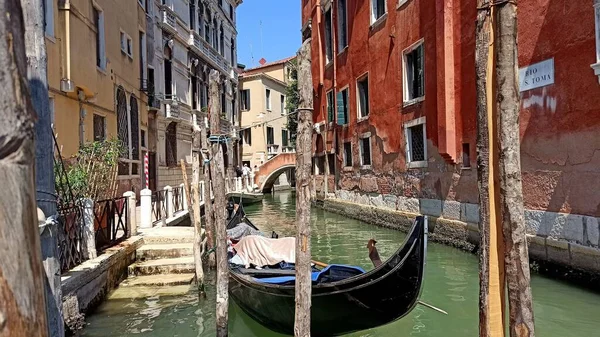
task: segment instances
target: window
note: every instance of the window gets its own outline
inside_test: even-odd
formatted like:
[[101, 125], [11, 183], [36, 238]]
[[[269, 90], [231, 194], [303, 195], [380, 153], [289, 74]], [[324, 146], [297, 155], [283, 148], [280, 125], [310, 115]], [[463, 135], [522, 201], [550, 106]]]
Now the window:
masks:
[[352, 147], [351, 142], [347, 142], [343, 143], [343, 154], [344, 166], [347, 167], [352, 167], [353, 163], [352, 156]]
[[404, 61], [404, 103], [411, 103], [423, 97], [424, 95], [424, 54], [423, 42], [421, 41], [404, 52], [403, 63]]
[[250, 91], [249, 89], [245, 89], [241, 91], [241, 109], [245, 111], [250, 110]]
[[210, 44], [211, 44], [211, 38], [210, 40], [211, 34], [210, 26], [211, 22], [211, 15], [210, 10], [207, 9], [207, 18], [204, 24], [204, 31], [205, 35], [204, 37], [206, 42]]
[[47, 35], [51, 37], [54, 37], [54, 0], [45, 0], [43, 1], [44, 11], [44, 30]]
[[144, 32], [140, 31], [139, 34], [139, 60], [140, 80], [141, 86], [139, 87], [143, 88], [147, 87], [147, 77], [146, 54], [146, 37]]
[[347, 88], [337, 93], [337, 124], [339, 125], [343, 125], [348, 124], [348, 101], [349, 99], [348, 94], [348, 90]]
[[131, 58], [133, 58], [133, 48], [132, 41], [131, 37], [127, 34], [121, 30], [120, 34], [121, 46], [121, 51], [126, 54]]
[[164, 74], [165, 96], [166, 99], [172, 99], [173, 94], [172, 71], [172, 63], [171, 59], [172, 55], [171, 49], [169, 47], [165, 47], [164, 54]]
[[366, 118], [369, 114], [369, 91], [368, 74], [357, 80], [357, 89], [358, 103], [357, 107], [358, 113], [358, 118]]
[[235, 63], [235, 42], [234, 38], [231, 38], [230, 44], [231, 42], [230, 55], [230, 64], [233, 66]]
[[222, 56], [225, 56], [224, 41], [224, 30], [222, 25], [221, 24], [220, 31], [220, 37], [219, 41], [220, 53]]
[[333, 53], [332, 44], [333, 40], [332, 25], [332, 11], [330, 6], [325, 12], [325, 38], [326, 60], [326, 64], [330, 63], [333, 59]]
[[425, 117], [421, 117], [405, 124], [406, 151], [407, 165], [408, 168], [427, 167], [426, 131], [425, 126]]
[[327, 154], [328, 165], [329, 171], [328, 173], [334, 175], [335, 173], [335, 166], [336, 168], [335, 161], [335, 154]]
[[271, 145], [275, 144], [274, 139], [274, 128], [272, 127], [267, 127], [267, 145]]
[[229, 5], [229, 15], [231, 20], [233, 21], [234, 19], [234, 9], [232, 5], [230, 3]]
[[371, 151], [370, 136], [366, 136], [368, 137], [360, 138], [359, 143], [360, 147], [360, 151], [361, 165], [364, 166], [370, 166], [371, 164]]
[[190, 1], [189, 4], [189, 15], [190, 21], [189, 26], [190, 24], [190, 30], [195, 31], [196, 28], [195, 27], [196, 12], [195, 7], [195, 1]]
[[266, 89], [266, 109], [270, 111], [271, 109], [271, 91], [270, 89]]
[[127, 98], [124, 89], [118, 86], [116, 95], [117, 105], [117, 135], [123, 149], [119, 157], [118, 172], [119, 175], [130, 175], [130, 151], [129, 153], [130, 145], [130, 136], [129, 119], [127, 103]]
[[98, 68], [105, 70], [106, 68], [105, 42], [104, 17], [104, 13], [99, 9], [93, 6], [93, 14], [94, 24], [96, 31], [96, 63]]
[[334, 121], [334, 93], [333, 91], [329, 91], [328, 93], [327, 91], [327, 122], [331, 123], [332, 122]]
[[166, 129], [165, 142], [166, 165], [169, 167], [173, 167], [177, 166], [177, 136], [176, 132], [177, 128], [177, 122], [171, 122]]
[[106, 138], [106, 121], [104, 116], [96, 115], [98, 114], [93, 114], [93, 137], [94, 141], [104, 141]]
[[282, 115], [286, 113], [285, 108], [285, 97], [284, 95], [280, 95], [280, 105], [281, 113]]
[[348, 46], [347, 29], [347, 0], [337, 0], [337, 22], [338, 52], [342, 51], [346, 47]]
[[213, 48], [216, 50], [218, 50], [218, 29], [217, 20], [215, 16], [213, 19], [213, 30], [212, 28], [213, 36], [212, 35]]
[[147, 147], [146, 132], [145, 130], [141, 130], [141, 147], [145, 148]]
[[470, 158], [470, 144], [468, 143], [463, 143], [462, 147], [463, 151], [462, 156], [462, 167], [465, 168], [469, 168], [471, 167]]
[[248, 128], [242, 131], [242, 135], [243, 143], [247, 145], [252, 146], [252, 139], [251, 128]]
[[325, 171], [325, 156], [323, 155], [319, 155], [321, 156], [313, 157], [314, 167], [313, 166], [314, 174], [317, 175], [323, 175]]
[[289, 135], [288, 130], [284, 129], [282, 129], [282, 146], [287, 147], [289, 143]]
[[[140, 145], [139, 124], [139, 113], [137, 99], [133, 94], [130, 97], [129, 126], [131, 137], [131, 159], [136, 161], [140, 160], [140, 154], [139, 149]], [[133, 172], [134, 175], [138, 172]]]
[[371, 0], [371, 24], [375, 23], [375, 22], [386, 14], [386, 0]]

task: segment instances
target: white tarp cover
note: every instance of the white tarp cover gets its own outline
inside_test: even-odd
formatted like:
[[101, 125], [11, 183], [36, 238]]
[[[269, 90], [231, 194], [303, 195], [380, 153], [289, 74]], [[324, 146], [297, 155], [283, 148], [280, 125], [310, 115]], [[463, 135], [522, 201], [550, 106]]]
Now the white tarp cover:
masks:
[[295, 237], [290, 237], [273, 239], [255, 235], [251, 235], [243, 238], [234, 246], [238, 256], [246, 267], [249, 268], [251, 264], [258, 267], [262, 267], [277, 264], [283, 261], [290, 263], [295, 263]]

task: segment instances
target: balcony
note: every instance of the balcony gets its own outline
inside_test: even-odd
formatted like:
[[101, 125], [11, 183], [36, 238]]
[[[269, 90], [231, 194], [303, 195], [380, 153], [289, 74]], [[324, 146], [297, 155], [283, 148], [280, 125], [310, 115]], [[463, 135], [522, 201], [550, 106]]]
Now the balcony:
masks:
[[279, 148], [280, 146], [276, 144], [268, 144], [267, 147], [267, 152], [269, 156], [274, 155], [280, 154], [279, 153]]
[[[237, 81], [237, 74], [230, 65], [228, 61], [222, 56], [207, 42], [199, 35], [195, 32], [191, 32], [190, 37], [188, 43], [189, 47], [196, 53], [203, 56], [214, 67], [226, 75]], [[236, 76], [234, 78], [234, 72]]]
[[166, 6], [161, 6], [160, 11], [160, 20], [159, 24], [161, 28], [173, 34], [177, 34], [176, 23], [176, 18], [175, 14], [172, 9]]
[[175, 99], [165, 99], [164, 104], [165, 102], [165, 118], [170, 120], [179, 121], [180, 119], [180, 113], [178, 103], [179, 102]]
[[286, 145], [282, 147], [282, 153], [295, 153], [295, 147], [293, 146], [288, 146]]

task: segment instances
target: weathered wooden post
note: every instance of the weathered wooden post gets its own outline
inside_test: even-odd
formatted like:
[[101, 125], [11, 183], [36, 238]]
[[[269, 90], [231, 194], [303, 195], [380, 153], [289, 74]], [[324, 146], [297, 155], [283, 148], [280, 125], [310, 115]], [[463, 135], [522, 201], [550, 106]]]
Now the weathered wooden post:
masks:
[[207, 243], [206, 247], [207, 251], [212, 251], [208, 255], [208, 261], [207, 263], [210, 268], [214, 268], [216, 265], [216, 257], [214, 252], [212, 252], [214, 245], [214, 233], [215, 227], [214, 223], [213, 204], [211, 184], [210, 162], [211, 158], [208, 152], [209, 148], [208, 141], [208, 132], [206, 124], [203, 120], [200, 125], [201, 129], [201, 137], [202, 149], [207, 151], [203, 158], [209, 162], [204, 162], [204, 179], [203, 190], [205, 213], [205, 227], [207, 239]]
[[44, 283], [45, 277], [42, 264], [40, 236], [38, 228], [34, 163], [34, 129], [35, 111], [30, 99], [27, 87], [27, 58], [25, 52], [25, 44], [23, 14], [19, 0], [0, 0], [0, 7], [4, 13], [0, 17], [0, 70], [0, 84], [2, 88], [0, 92], [0, 167], [0, 183], [9, 193], [3, 193], [0, 197], [0, 246], [2, 250], [0, 257], [0, 337], [44, 337], [49, 336], [46, 313]]
[[213, 155], [211, 159], [211, 176], [213, 184], [214, 203], [213, 210], [215, 226], [216, 242], [217, 273], [216, 310], [216, 325], [218, 337], [223, 337], [228, 335], [228, 280], [229, 276], [228, 272], [227, 249], [226, 224], [225, 211], [226, 207], [225, 184], [226, 173], [225, 171], [222, 145], [225, 135], [220, 135], [220, 119], [221, 109], [219, 97], [220, 75], [216, 70], [211, 70], [209, 77], [209, 95], [211, 104], [210, 111], [211, 151]]
[[[54, 170], [52, 124], [48, 94], [47, 69], [47, 57], [45, 43], [44, 20], [44, 8], [42, 0], [20, 0], [23, 13], [25, 51], [27, 59], [27, 75], [28, 85], [31, 101], [37, 115], [37, 121], [35, 125], [35, 181], [38, 206], [48, 218], [57, 214], [55, 191]], [[45, 284], [47, 297], [52, 297], [53, 301], [47, 300], [48, 327], [52, 336], [64, 337], [64, 325], [62, 315], [62, 292], [60, 286], [60, 267], [58, 243], [56, 237], [48, 234], [52, 232], [58, 232], [57, 223], [49, 221], [46, 225], [47, 230], [42, 233], [41, 243], [43, 264], [48, 280]]]
[[295, 315], [294, 336], [299, 337], [310, 336], [311, 286], [311, 237], [310, 222], [311, 208], [310, 201], [311, 195], [310, 186], [312, 142], [313, 87], [311, 69], [311, 38], [304, 41], [298, 53], [298, 83], [299, 93], [298, 128], [296, 146], [296, 185], [297, 189], [296, 212], [297, 229], [296, 240], [296, 276], [295, 299]]
[[476, 48], [477, 99], [478, 121], [478, 184], [480, 192], [480, 233], [481, 237], [480, 268], [480, 336], [505, 336], [505, 286], [508, 285], [509, 305], [509, 329], [511, 337], [534, 336], [533, 316], [528, 256], [523, 213], [523, 199], [521, 181], [519, 123], [520, 104], [517, 72], [517, 48], [516, 1], [499, 3], [492, 6], [489, 0], [478, 0], [478, 8]]
[[498, 93], [496, 100], [498, 111], [497, 119], [499, 135], [499, 167], [500, 183], [503, 232], [505, 245], [506, 277], [508, 292], [510, 333], [511, 337], [535, 336], [532, 297], [530, 285], [530, 271], [524, 214], [520, 152], [520, 97], [518, 75], [517, 21], [517, 0], [497, 2], [497, 30], [495, 40], [497, 44], [496, 74], [498, 85]]

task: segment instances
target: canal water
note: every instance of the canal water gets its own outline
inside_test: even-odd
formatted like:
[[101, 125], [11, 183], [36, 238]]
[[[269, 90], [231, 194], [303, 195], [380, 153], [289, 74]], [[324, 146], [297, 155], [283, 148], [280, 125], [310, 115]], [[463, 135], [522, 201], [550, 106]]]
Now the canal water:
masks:
[[[215, 306], [214, 275], [209, 273], [207, 299], [201, 299], [189, 286], [173, 287], [161, 290], [149, 289], [119, 289], [87, 319], [88, 323], [81, 336], [96, 337], [121, 336], [145, 336], [210, 337], [215, 336], [214, 310]], [[385, 326], [347, 335], [357, 337], [399, 337], [408, 336], [431, 337], [462, 337], [478, 335], [478, 261], [476, 256], [447, 246], [431, 243], [428, 247], [427, 265], [422, 300], [447, 311], [449, 315], [444, 315], [430, 309], [418, 306], [405, 318]], [[571, 285], [534, 274], [531, 279], [534, 303], [536, 335], [544, 337], [600, 336], [600, 295]], [[319, 261], [358, 265], [368, 269], [372, 268], [366, 249], [368, 239], [375, 238], [382, 259], [389, 257], [400, 245], [405, 235], [401, 232], [377, 227], [318, 209], [313, 209], [312, 219], [313, 258]], [[269, 231], [274, 230], [282, 235], [294, 236], [295, 199], [293, 193], [279, 193], [274, 196], [267, 196], [262, 204], [247, 206], [246, 210], [250, 219], [260, 228]], [[230, 308], [230, 337], [265, 337], [284, 336], [266, 329], [243, 313], [236, 305], [232, 304]]]

